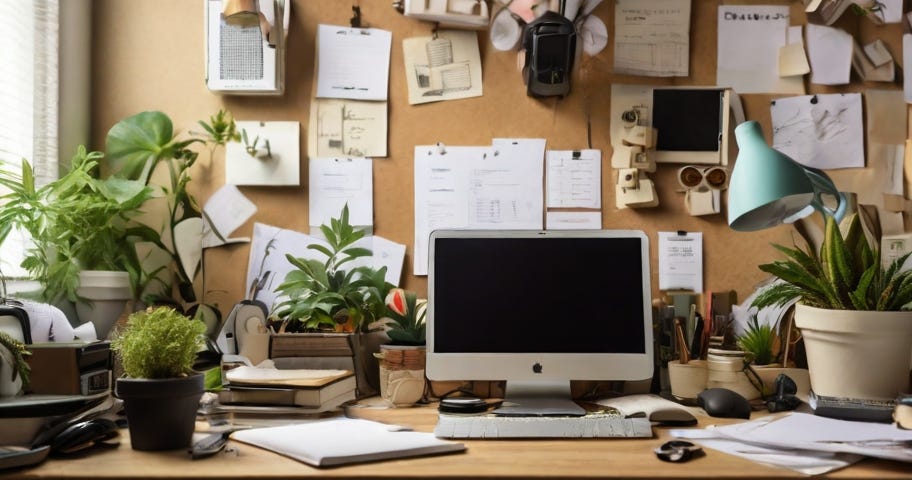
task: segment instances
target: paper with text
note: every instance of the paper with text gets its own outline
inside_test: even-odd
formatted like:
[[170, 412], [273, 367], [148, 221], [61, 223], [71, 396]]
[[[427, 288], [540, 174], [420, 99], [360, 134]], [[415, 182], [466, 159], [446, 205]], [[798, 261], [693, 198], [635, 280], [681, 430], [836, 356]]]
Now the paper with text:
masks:
[[551, 150], [547, 151], [547, 173], [546, 178], [547, 208], [587, 208], [598, 209], [601, 205], [601, 151], [592, 149], [577, 151], [563, 151]]
[[388, 100], [389, 67], [392, 35], [390, 31], [373, 28], [363, 29], [321, 24], [318, 28], [317, 51], [317, 98], [341, 98], [365, 100]]
[[674, 76], [685, 77], [689, 75], [689, 35], [691, 0], [616, 0], [615, 9], [615, 38], [614, 73], [658, 77]]
[[732, 88], [740, 94], [759, 93], [773, 93], [804, 94], [804, 79], [800, 76], [780, 77], [778, 72], [779, 56], [779, 49], [786, 45], [789, 22], [789, 6], [741, 5], [720, 5], [718, 11], [717, 64], [717, 85]]
[[311, 103], [308, 133], [308, 154], [309, 158], [346, 156], [363, 157], [387, 157], [388, 120], [387, 116], [388, 102], [315, 98]]
[[865, 162], [862, 100], [860, 92], [846, 94], [823, 94], [787, 97], [777, 99], [771, 103], [771, 119], [773, 134], [773, 147], [801, 164], [819, 169], [854, 168], [864, 167]]
[[415, 232], [414, 275], [426, 275], [428, 266], [428, 239], [431, 231], [444, 228], [493, 229], [542, 229], [543, 202], [542, 189], [545, 139], [502, 139], [489, 146], [449, 146], [427, 145], [415, 147]]
[[546, 230], [598, 230], [602, 228], [602, 215], [601, 211], [550, 211], [546, 213]]
[[658, 232], [659, 244], [659, 290], [688, 290], [701, 294], [703, 290], [703, 261], [702, 242], [703, 238], [701, 232]]
[[309, 223], [313, 231], [321, 225], [326, 224], [333, 218], [337, 218], [347, 203], [349, 211], [349, 224], [360, 227], [373, 227], [373, 198], [372, 159], [360, 157], [352, 158], [348, 157], [312, 158], [309, 162], [309, 182], [310, 188]]

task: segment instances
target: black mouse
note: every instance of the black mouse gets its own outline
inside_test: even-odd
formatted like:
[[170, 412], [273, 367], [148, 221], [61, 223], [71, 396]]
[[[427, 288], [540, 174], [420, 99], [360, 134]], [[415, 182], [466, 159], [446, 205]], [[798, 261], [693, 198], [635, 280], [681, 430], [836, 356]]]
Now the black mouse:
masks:
[[705, 410], [709, 415], [714, 417], [735, 418], [749, 419], [751, 411], [751, 407], [749, 402], [746, 398], [734, 391], [723, 388], [709, 388], [698, 394], [697, 399], [697, 404]]
[[105, 418], [97, 418], [89, 420], [78, 422], [69, 426], [54, 438], [50, 445], [52, 455], [65, 455], [75, 453], [99, 444], [112, 444], [119, 436], [119, 431], [115, 422]]

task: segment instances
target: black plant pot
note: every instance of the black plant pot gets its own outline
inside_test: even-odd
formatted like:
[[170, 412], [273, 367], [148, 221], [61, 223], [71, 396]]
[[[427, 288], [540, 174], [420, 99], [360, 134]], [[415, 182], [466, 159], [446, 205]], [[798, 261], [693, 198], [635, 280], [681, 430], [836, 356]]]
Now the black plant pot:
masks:
[[148, 379], [118, 378], [115, 387], [115, 394], [124, 401], [132, 448], [138, 450], [170, 450], [187, 448], [191, 444], [199, 402], [204, 390], [204, 377], [201, 373], [190, 376], [164, 379]]

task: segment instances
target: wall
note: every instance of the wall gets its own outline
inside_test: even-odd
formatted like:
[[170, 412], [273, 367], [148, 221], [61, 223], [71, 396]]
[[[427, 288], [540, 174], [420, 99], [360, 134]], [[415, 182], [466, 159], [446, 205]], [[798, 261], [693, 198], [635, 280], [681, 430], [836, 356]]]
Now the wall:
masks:
[[[412, 277], [413, 207], [413, 145], [440, 142], [451, 145], [486, 145], [495, 137], [546, 137], [548, 149], [578, 149], [587, 147], [587, 129], [591, 127], [591, 147], [603, 150], [603, 227], [644, 229], [652, 243], [653, 285], [657, 286], [656, 232], [680, 230], [704, 232], [704, 285], [707, 290], [734, 289], [743, 300], [765, 276], [755, 266], [776, 258], [770, 242], [792, 244], [793, 229], [784, 226], [753, 234], [733, 232], [727, 227], [724, 215], [691, 217], [683, 207], [683, 194], [676, 192], [675, 166], [664, 165], [653, 176], [659, 191], [660, 207], [645, 209], [617, 209], [614, 203], [614, 171], [610, 169], [609, 107], [611, 83], [635, 83], [665, 85], [711, 85], [715, 83], [716, 19], [717, 0], [692, 0], [690, 77], [673, 80], [612, 75], [612, 43], [596, 57], [583, 57], [570, 95], [563, 99], [534, 99], [526, 96], [514, 53], [493, 50], [484, 31], [480, 35], [484, 97], [412, 106], [408, 104], [401, 41], [412, 36], [429, 36], [433, 25], [400, 16], [387, 0], [362, 0], [360, 5], [366, 25], [393, 31], [389, 92], [389, 157], [374, 159], [375, 234], [408, 245], [403, 286], [426, 293], [426, 277]], [[95, 0], [94, 16], [92, 142], [96, 149], [103, 148], [105, 132], [118, 120], [143, 110], [156, 109], [170, 114], [177, 128], [185, 131], [221, 108], [229, 109], [238, 120], [295, 120], [302, 123], [301, 138], [306, 138], [310, 100], [314, 86], [315, 33], [318, 23], [348, 25], [352, 3], [340, 0], [294, 0], [288, 48], [286, 90], [282, 97], [221, 96], [207, 91], [204, 81], [204, 8], [202, 0]], [[250, 235], [253, 221], [308, 232], [308, 195], [306, 158], [301, 158], [302, 187], [241, 188], [259, 209], [253, 220], [241, 227], [235, 235]], [[243, 296], [248, 252], [246, 244], [209, 250], [205, 257], [207, 302], [218, 304], [224, 313]], [[837, 25], [857, 34], [863, 43], [881, 35], [897, 59], [901, 56], [900, 26], [874, 27], [868, 21], [846, 14]], [[209, 160], [204, 152], [191, 187], [202, 204], [224, 181], [223, 159], [219, 154]], [[747, 118], [759, 120], [769, 133], [769, 95], [748, 95], [743, 98]], [[801, 1], [734, 2], [790, 5], [793, 24], [805, 23]], [[613, 24], [613, 0], [606, 0], [595, 11], [609, 26]], [[809, 85], [809, 92], [857, 91], [865, 86], [856, 84], [836, 88]], [[874, 84], [878, 88], [902, 88], [898, 85]]]

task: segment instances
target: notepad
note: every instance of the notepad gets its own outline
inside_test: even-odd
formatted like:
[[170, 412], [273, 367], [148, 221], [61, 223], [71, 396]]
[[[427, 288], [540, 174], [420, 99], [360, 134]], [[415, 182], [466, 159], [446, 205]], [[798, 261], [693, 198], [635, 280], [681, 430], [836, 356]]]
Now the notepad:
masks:
[[362, 419], [334, 418], [290, 425], [235, 431], [230, 437], [235, 440], [269, 450], [313, 466], [326, 467], [391, 459], [459, 452], [466, 450], [465, 444], [442, 440], [429, 433], [411, 431], [402, 427]]

